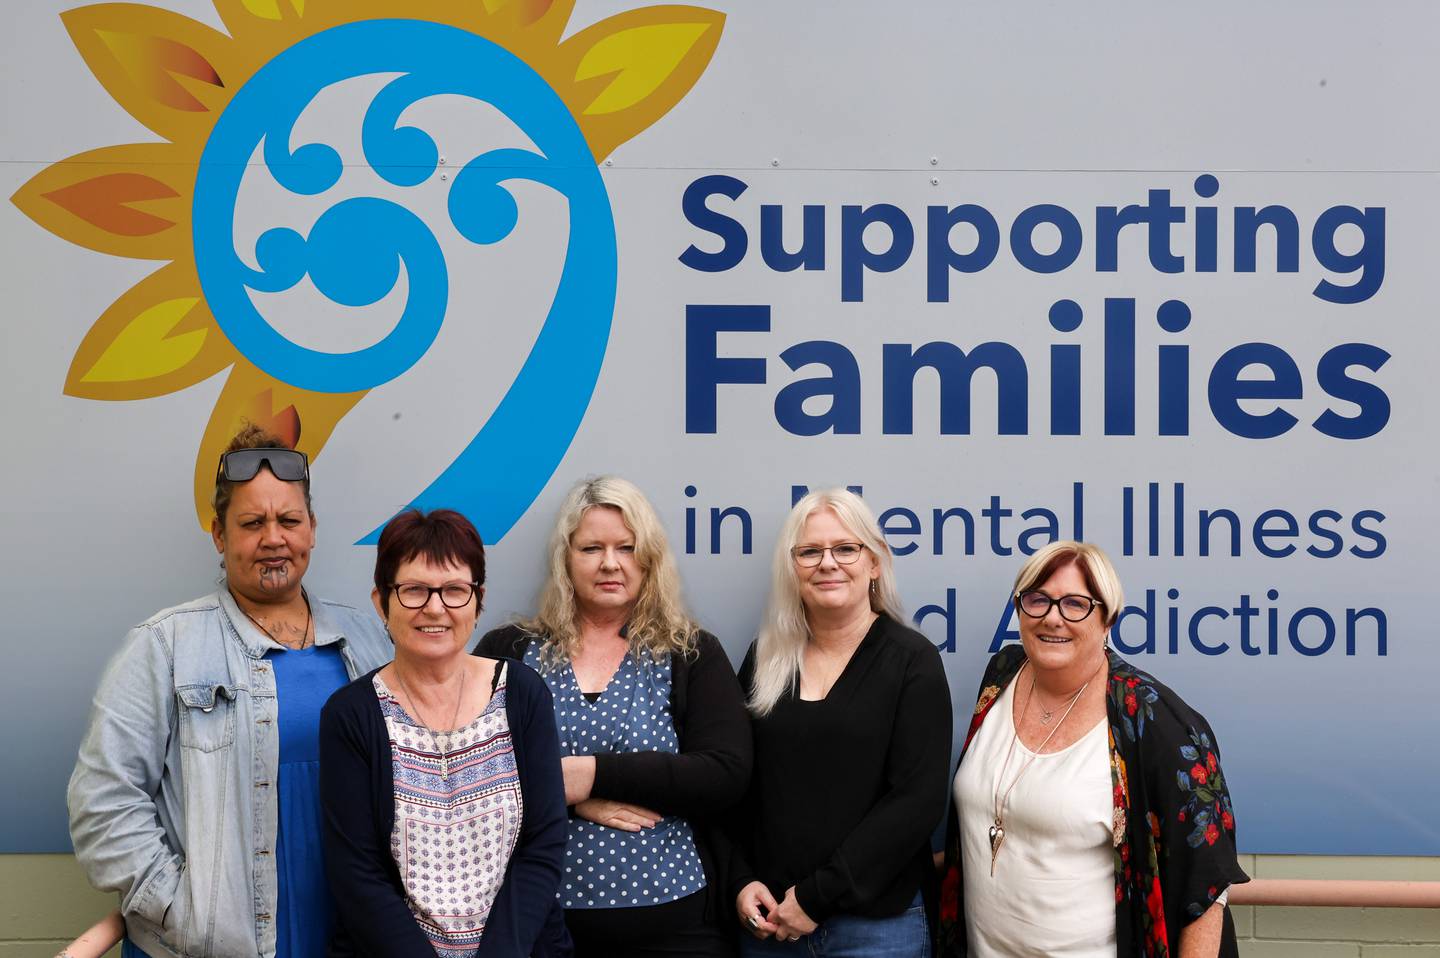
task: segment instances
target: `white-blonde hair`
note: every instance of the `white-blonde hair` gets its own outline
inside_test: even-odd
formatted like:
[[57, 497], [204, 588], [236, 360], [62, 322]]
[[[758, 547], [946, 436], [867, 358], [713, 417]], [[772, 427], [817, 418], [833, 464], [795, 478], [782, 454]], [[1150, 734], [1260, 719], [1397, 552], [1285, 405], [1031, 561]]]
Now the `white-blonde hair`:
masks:
[[832, 510], [842, 525], [871, 552], [879, 572], [869, 596], [872, 611], [884, 613], [902, 624], [905, 618], [894, 579], [892, 555], [872, 511], [861, 497], [841, 487], [810, 492], [797, 502], [782, 526], [773, 557], [771, 589], [757, 640], [752, 688], [747, 705], [754, 715], [767, 715], [782, 696], [792, 689], [803, 668], [803, 651], [811, 634], [800, 595], [799, 578], [792, 555], [810, 516], [823, 509]]
[[662, 524], [651, 503], [633, 483], [613, 475], [580, 480], [569, 492], [562, 504], [549, 542], [547, 579], [539, 595], [537, 615], [518, 624], [543, 639], [541, 661], [548, 668], [570, 661], [580, 644], [574, 586], [569, 571], [571, 539], [587, 511], [597, 507], [615, 509], [634, 538], [634, 557], [644, 575], [625, 630], [632, 654], [649, 653], [655, 660], [668, 653], [688, 653], [694, 649], [698, 628], [687, 612], [682, 599], [679, 574]]
[[1123, 590], [1117, 572], [1105, 551], [1094, 544], [1069, 540], [1059, 540], [1046, 545], [1029, 557], [1018, 573], [1012, 592], [1012, 601], [1017, 600], [1021, 593], [1037, 588], [1063, 567], [1073, 563], [1080, 573], [1093, 597], [1102, 603], [1104, 614], [1102, 621], [1107, 629], [1113, 625], [1124, 606]]

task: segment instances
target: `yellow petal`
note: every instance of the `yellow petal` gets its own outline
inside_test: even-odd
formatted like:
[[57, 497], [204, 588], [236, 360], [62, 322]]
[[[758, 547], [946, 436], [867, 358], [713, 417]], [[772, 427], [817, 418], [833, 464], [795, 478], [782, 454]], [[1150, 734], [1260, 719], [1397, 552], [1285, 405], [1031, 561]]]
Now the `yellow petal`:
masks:
[[234, 362], [236, 353], [215, 325], [201, 295], [194, 273], [188, 264], [172, 264], [159, 270], [129, 290], [102, 314], [80, 345], [68, 373], [64, 391], [69, 395], [98, 400], [132, 400], [164, 395], [203, 381]]
[[198, 355], [208, 334], [204, 329], [173, 336], [169, 335], [200, 301], [198, 297], [183, 297], [162, 302], [137, 315], [115, 340], [110, 347], [81, 379], [81, 383], [111, 383], [153, 379], [185, 366]]
[[279, 21], [292, 9], [297, 16], [304, 16], [304, 0], [239, 0], [242, 7], [255, 16], [263, 19]]
[[575, 113], [598, 161], [608, 155], [614, 148], [650, 126], [679, 102], [700, 78], [715, 52], [723, 27], [724, 15], [708, 9], [683, 6], [659, 6], [626, 12], [588, 27], [561, 45], [562, 66], [568, 66], [572, 87], [561, 92]]
[[612, 113], [633, 106], [658, 89], [709, 27], [704, 24], [658, 24], [632, 28], [603, 38], [584, 55], [577, 69], [577, 79], [584, 80], [599, 76], [610, 76], [610, 84], [584, 110], [589, 115]]

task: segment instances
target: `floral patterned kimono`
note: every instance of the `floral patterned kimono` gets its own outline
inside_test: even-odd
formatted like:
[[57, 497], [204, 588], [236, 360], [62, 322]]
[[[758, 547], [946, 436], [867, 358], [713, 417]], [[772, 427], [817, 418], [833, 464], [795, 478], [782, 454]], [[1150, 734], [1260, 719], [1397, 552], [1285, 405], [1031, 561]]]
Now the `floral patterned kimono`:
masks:
[[[1206, 720], [1166, 687], [1109, 651], [1107, 702], [1113, 802], [1117, 956], [1178, 957], [1181, 929], [1209, 908], [1223, 889], [1249, 880], [1236, 862], [1234, 818], [1214, 736]], [[936, 938], [938, 958], [960, 958], [967, 953], [957, 813], [952, 801]], [[998, 652], [988, 665], [965, 743], [966, 749], [1005, 687], [1017, 676], [1026, 659], [1021, 645], [1011, 645]], [[1226, 911], [1220, 956], [1238, 956], [1232, 919]]]

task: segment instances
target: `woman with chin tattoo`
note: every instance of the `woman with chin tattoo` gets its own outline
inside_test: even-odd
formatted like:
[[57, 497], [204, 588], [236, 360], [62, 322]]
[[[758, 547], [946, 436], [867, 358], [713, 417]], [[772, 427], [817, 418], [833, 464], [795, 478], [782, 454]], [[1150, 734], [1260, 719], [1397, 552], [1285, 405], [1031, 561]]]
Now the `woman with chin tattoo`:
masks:
[[1238, 955], [1232, 920], [1223, 906], [1230, 886], [1249, 880], [1237, 864], [1233, 813], [1215, 737], [1206, 720], [1166, 687], [1112, 653], [1106, 639], [1124, 605], [1119, 579], [1105, 552], [1087, 542], [1059, 541], [1038, 550], [1021, 568], [1012, 593], [1022, 642], [996, 653], [984, 677], [953, 788], [937, 939], [939, 958], [1026, 956], [1213, 958]]
[[390, 659], [391, 648], [375, 615], [317, 598], [301, 586], [316, 539], [307, 458], [274, 435], [249, 425], [232, 440], [218, 463], [211, 534], [225, 574], [222, 586], [210, 595], [161, 611], [132, 630], [102, 677], [67, 795], [76, 856], [97, 888], [119, 893], [127, 935], [123, 955], [161, 958], [172, 954], [275, 958], [309, 958], [326, 953], [333, 910], [324, 872], [318, 794], [318, 726], [321, 707], [333, 691]]

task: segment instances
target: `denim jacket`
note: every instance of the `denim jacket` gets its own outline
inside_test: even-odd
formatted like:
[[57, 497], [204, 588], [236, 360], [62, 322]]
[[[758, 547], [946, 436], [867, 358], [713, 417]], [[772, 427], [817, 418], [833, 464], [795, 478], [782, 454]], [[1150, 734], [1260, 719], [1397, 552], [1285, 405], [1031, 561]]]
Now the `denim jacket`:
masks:
[[[68, 791], [71, 835], [77, 858], [96, 888], [119, 893], [130, 940], [153, 958], [255, 958], [275, 955], [276, 865], [278, 742], [276, 684], [266, 652], [279, 647], [241, 612], [227, 590], [161, 612], [132, 630], [102, 677]], [[310, 596], [316, 645], [337, 644], [351, 679], [387, 663], [394, 652], [377, 617]]]

